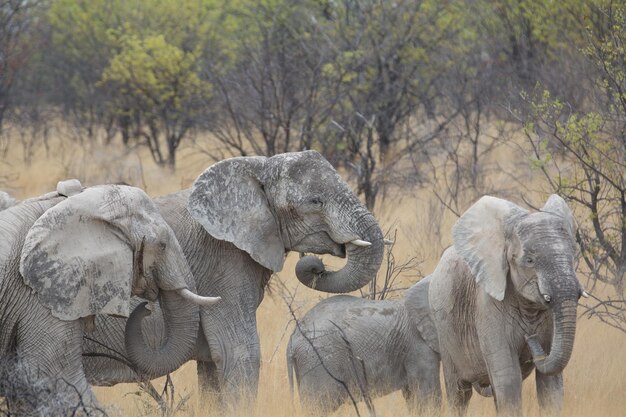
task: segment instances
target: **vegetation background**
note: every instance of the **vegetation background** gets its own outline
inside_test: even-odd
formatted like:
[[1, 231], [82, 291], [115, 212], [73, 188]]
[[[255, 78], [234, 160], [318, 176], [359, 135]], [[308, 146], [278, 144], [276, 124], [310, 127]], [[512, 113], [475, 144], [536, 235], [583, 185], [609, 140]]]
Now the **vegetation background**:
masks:
[[[212, 162], [235, 155], [266, 155], [312, 148], [321, 152], [351, 184], [396, 242], [390, 264], [394, 288], [405, 288], [433, 270], [443, 249], [451, 243], [450, 229], [456, 218], [479, 196], [493, 193], [529, 208], [541, 207], [550, 193], [558, 193], [568, 200], [579, 222], [580, 278], [593, 297], [582, 301], [575, 349], [565, 373], [565, 416], [622, 416], [626, 407], [625, 293], [626, 261], [626, 7], [621, 2], [567, 0], [560, 2], [516, 0], [395, 1], [355, 0], [160, 0], [0, 0], [0, 187], [21, 200], [51, 190], [59, 179], [78, 177], [85, 185], [122, 181], [144, 188], [151, 195], [162, 195], [188, 186]], [[283, 271], [272, 278], [266, 297], [257, 312], [263, 357], [258, 402], [245, 415], [299, 415], [303, 413], [288, 391], [284, 352], [293, 325], [287, 302], [299, 317], [326, 295], [299, 286], [293, 276], [295, 257], [292, 253]], [[133, 384], [95, 390], [102, 402], [117, 407], [120, 415], [153, 415], [152, 401]], [[176, 400], [191, 395], [181, 415], [211, 415], [211, 400], [197, 402], [195, 365], [191, 362], [173, 374]], [[399, 393], [374, 401], [378, 416], [406, 414], [403, 398]], [[469, 415], [495, 415], [492, 400], [474, 396]], [[531, 377], [524, 385], [525, 415], [539, 415]], [[386, 265], [377, 284], [362, 291], [380, 297]], [[337, 414], [354, 416], [354, 409], [346, 405]], [[402, 296], [400, 291], [386, 294], [391, 298]]]

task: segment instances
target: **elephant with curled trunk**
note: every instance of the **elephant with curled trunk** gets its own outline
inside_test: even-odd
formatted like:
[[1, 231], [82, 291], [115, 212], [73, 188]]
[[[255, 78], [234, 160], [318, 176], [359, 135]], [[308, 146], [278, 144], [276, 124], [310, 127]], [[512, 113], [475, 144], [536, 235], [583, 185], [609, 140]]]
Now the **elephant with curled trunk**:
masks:
[[[191, 188], [155, 199], [156, 205], [177, 236], [193, 273], [199, 294], [221, 296], [222, 300], [217, 306], [200, 310], [201, 330], [198, 335], [196, 351], [186, 359], [196, 359], [201, 390], [216, 391], [224, 404], [238, 405], [244, 396], [250, 398], [256, 394], [260, 363], [259, 337], [257, 333], [256, 310], [262, 300], [265, 287], [272, 273], [282, 269], [286, 251], [294, 251], [347, 257], [346, 265], [337, 271], [327, 271], [323, 266], [310, 273], [300, 266], [298, 276], [307, 285], [322, 291], [337, 293], [353, 291], [367, 284], [377, 273], [383, 256], [383, 236], [376, 221], [330, 164], [316, 151], [306, 151], [266, 157], [239, 157], [225, 160], [211, 166], [198, 177]], [[106, 358], [87, 357], [84, 363], [90, 382], [103, 385], [137, 381], [137, 375], [120, 363]], [[107, 353], [100, 343], [124, 353], [123, 332], [125, 321], [103, 316], [97, 319], [103, 322], [92, 336], [98, 343], [86, 341], [86, 352]], [[159, 344], [163, 333], [163, 323], [156, 308], [154, 314], [141, 322], [135, 321], [127, 326], [142, 326], [142, 331], [133, 333], [139, 338], [142, 333], [147, 345]], [[164, 375], [164, 369], [157, 368], [151, 355], [136, 359], [143, 370], [153, 377]]]
[[321, 415], [329, 414], [348, 401], [350, 395], [358, 401], [366, 394], [372, 398], [389, 394], [401, 389], [411, 411], [434, 407], [438, 409], [441, 395], [439, 369], [438, 339], [429, 311], [428, 300], [429, 276], [411, 287], [402, 300], [372, 300], [343, 295], [335, 296], [324, 300], [315, 306], [298, 322], [287, 347], [287, 359], [289, 383], [293, 391], [293, 375], [295, 371], [301, 403]]
[[[117, 185], [100, 186], [83, 189], [76, 179], [59, 183], [57, 191], [20, 203], [0, 213], [0, 356], [4, 365], [9, 361], [35, 376], [63, 396], [81, 395], [84, 404], [96, 404], [83, 372], [82, 359], [83, 331], [92, 328], [95, 314], [104, 314], [122, 317], [129, 316], [131, 295], [136, 295], [151, 300], [160, 299], [168, 326], [167, 339], [157, 350], [150, 351], [158, 361], [161, 355], [173, 356], [179, 365], [189, 352], [194, 350], [198, 326], [198, 308], [196, 304], [182, 302], [186, 297], [207, 305], [217, 302], [217, 298], [200, 297], [194, 294], [195, 283], [173, 231], [167, 225], [148, 196], [137, 188]], [[25, 400], [12, 387], [7, 375], [2, 375], [0, 394], [14, 403]], [[35, 407], [43, 414], [58, 414], [59, 410], [44, 412], [46, 404], [36, 403]], [[78, 402], [70, 402], [69, 406], [78, 406]]]
[[499, 414], [521, 415], [521, 383], [535, 369], [538, 399], [541, 407], [556, 411], [560, 410], [563, 394], [563, 371], [571, 356], [576, 324], [576, 308], [579, 297], [585, 294], [575, 274], [577, 252], [575, 238], [576, 224], [569, 208], [561, 197], [553, 194], [539, 212], [529, 212], [508, 201], [488, 196], [482, 197], [462, 215], [453, 228], [454, 245], [445, 251], [433, 274], [429, 292], [430, 306], [438, 334], [449, 405], [461, 412], [465, 410], [472, 393], [471, 385], [491, 386]]

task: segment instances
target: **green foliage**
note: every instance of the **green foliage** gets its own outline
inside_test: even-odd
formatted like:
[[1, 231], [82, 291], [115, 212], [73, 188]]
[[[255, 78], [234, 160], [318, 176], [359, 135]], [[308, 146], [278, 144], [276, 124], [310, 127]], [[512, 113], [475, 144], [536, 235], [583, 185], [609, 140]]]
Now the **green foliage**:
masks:
[[538, 0], [482, 0], [477, 2], [467, 2], [468, 9], [473, 16], [481, 22], [478, 26], [483, 36], [497, 37], [503, 40], [497, 43], [503, 46], [502, 52], [512, 57], [522, 58], [521, 54], [536, 55], [554, 55], [568, 49], [580, 47], [584, 44], [584, 40], [580, 33], [584, 19], [589, 13], [590, 3], [583, 0], [566, 0], [557, 2]]
[[[344, 110], [344, 120], [340, 121], [343, 126], [352, 124], [350, 120], [357, 111], [365, 119], [372, 120], [382, 155], [393, 141], [396, 128], [408, 118], [422, 100], [428, 100], [433, 94], [433, 81], [455, 62], [442, 58], [442, 51], [461, 49], [456, 27], [462, 27], [459, 15], [459, 8], [431, 0], [417, 1], [382, 2], [376, 1], [334, 2], [327, 9], [328, 18], [319, 20], [320, 30], [332, 41], [337, 53], [334, 59], [324, 64], [323, 73], [331, 85], [336, 85], [344, 91], [340, 105]], [[359, 122], [355, 120], [357, 131]]]
[[140, 39], [135, 36], [124, 36], [121, 43], [122, 47], [121, 52], [113, 57], [109, 65], [104, 71], [102, 77], [103, 82], [110, 82], [117, 86], [123, 105], [134, 103], [138, 109], [154, 117], [158, 117], [165, 112], [193, 111], [188, 104], [210, 95], [210, 84], [199, 77], [198, 68], [198, 54], [193, 52], [186, 52], [178, 47], [168, 43], [163, 35], [157, 35]]
[[[168, 146], [168, 163], [173, 166], [175, 159], [174, 152], [180, 141], [191, 126], [200, 109], [199, 102], [210, 98], [211, 84], [202, 76], [202, 68], [210, 56], [209, 51], [220, 43], [221, 34], [216, 23], [220, 20], [222, 1], [216, 0], [195, 1], [117, 0], [97, 0], [88, 2], [79, 0], [59, 0], [52, 3], [49, 13], [53, 44], [66, 63], [62, 76], [79, 100], [95, 106], [110, 117], [124, 117], [147, 122], [150, 128], [148, 143], [158, 164], [163, 164], [165, 159], [160, 150], [160, 141], [165, 140]], [[89, 108], [79, 107], [89, 112]]]
[[589, 99], [584, 108], [575, 109], [561, 100], [554, 99], [546, 89], [530, 101], [530, 114], [524, 130], [534, 148], [536, 159], [532, 164], [544, 171], [553, 190], [567, 197], [583, 209], [588, 222], [581, 224], [580, 232], [583, 258], [594, 279], [605, 282], [613, 286], [619, 296], [623, 298], [626, 282], [626, 99], [624, 94], [626, 77], [626, 56], [624, 48], [626, 41], [626, 5], [620, 4], [604, 8], [599, 6], [595, 11], [602, 18], [588, 25], [586, 31], [586, 46], [580, 50], [595, 69], [587, 94]]

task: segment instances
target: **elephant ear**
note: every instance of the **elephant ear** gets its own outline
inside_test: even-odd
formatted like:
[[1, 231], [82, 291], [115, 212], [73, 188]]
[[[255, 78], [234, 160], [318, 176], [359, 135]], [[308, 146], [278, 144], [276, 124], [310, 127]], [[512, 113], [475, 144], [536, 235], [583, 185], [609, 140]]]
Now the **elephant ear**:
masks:
[[128, 216], [129, 202], [122, 199], [122, 193], [112, 186], [90, 188], [59, 203], [45, 212], [33, 225], [26, 236], [20, 261], [20, 271], [26, 284], [36, 292], [41, 303], [49, 308], [55, 317], [65, 320], [72, 320], [100, 313], [128, 317], [133, 273], [133, 249], [125, 233], [112, 225], [112, 221]]
[[440, 352], [439, 345], [438, 336], [434, 322], [431, 315], [428, 293], [431, 277], [429, 276], [418, 282], [408, 289], [405, 295], [405, 308], [408, 313], [410, 322], [415, 326], [423, 338], [431, 349], [438, 353]]
[[563, 198], [553, 193], [548, 199], [545, 204], [540, 211], [553, 214], [559, 217], [563, 220], [570, 235], [575, 242], [576, 236], [577, 224], [571, 210]]
[[466, 262], [475, 278], [478, 285], [491, 296], [500, 301], [504, 298], [508, 268], [506, 252], [506, 227], [505, 222], [510, 218], [516, 215], [526, 214], [527, 211], [508, 201], [490, 196], [484, 196], [471, 206], [459, 219], [453, 228], [453, 235], [454, 247], [457, 252]]
[[261, 181], [266, 157], [238, 157], [222, 161], [206, 169], [194, 182], [188, 204], [188, 208], [193, 218], [201, 224], [208, 233], [217, 239], [228, 241], [246, 252], [256, 261], [265, 267], [275, 272], [282, 270], [285, 250], [278, 224], [272, 212]]

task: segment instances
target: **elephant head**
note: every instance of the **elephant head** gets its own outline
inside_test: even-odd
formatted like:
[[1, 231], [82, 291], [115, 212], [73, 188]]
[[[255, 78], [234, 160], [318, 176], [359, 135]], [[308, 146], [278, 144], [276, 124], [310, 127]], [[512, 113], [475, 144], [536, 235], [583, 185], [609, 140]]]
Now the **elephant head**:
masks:
[[560, 373], [566, 365], [571, 355], [575, 334], [577, 301], [583, 292], [575, 273], [575, 265], [577, 254], [575, 236], [576, 226], [572, 213], [563, 199], [553, 194], [539, 212], [531, 213], [508, 201], [488, 196], [481, 198], [460, 217], [453, 230], [454, 247], [467, 263], [479, 287], [496, 300], [503, 301], [508, 285], [512, 285], [512, 290], [537, 309], [549, 309], [552, 315], [553, 331], [550, 353], [547, 357], [534, 335], [525, 335], [537, 369], [542, 373], [548, 375]]
[[253, 259], [268, 269], [276, 272], [282, 269], [286, 251], [309, 252], [319, 254], [331, 254], [348, 258], [346, 265], [338, 271], [328, 272], [320, 261], [311, 263], [309, 257], [303, 258], [296, 269], [297, 277], [306, 285], [321, 291], [337, 293], [353, 291], [365, 285], [374, 278], [382, 260], [383, 250], [382, 233], [373, 215], [369, 213], [327, 160], [314, 150], [276, 155], [272, 157], [238, 157], [222, 161], [210, 167], [200, 175], [193, 185], [188, 207], [192, 216], [215, 238], [228, 241], [250, 254]]
[[[108, 185], [70, 191], [60, 185], [58, 193], [69, 197], [49, 209], [32, 225], [25, 239], [20, 262], [20, 271], [26, 284], [36, 292], [40, 302], [51, 310], [52, 315], [62, 320], [75, 320], [101, 314], [128, 317], [131, 294], [153, 300], [160, 296], [169, 331], [167, 342], [152, 353], [152, 364], [136, 363], [141, 371], [152, 371], [155, 366], [164, 366], [171, 370], [181, 365], [194, 348], [199, 324], [198, 306], [193, 303], [183, 302], [184, 297], [207, 305], [215, 302], [220, 298], [202, 297], [193, 294], [194, 281], [181, 249], [173, 233], [149, 197], [137, 188], [119, 185]], [[128, 356], [134, 361], [146, 350], [140, 330], [127, 331]]]

